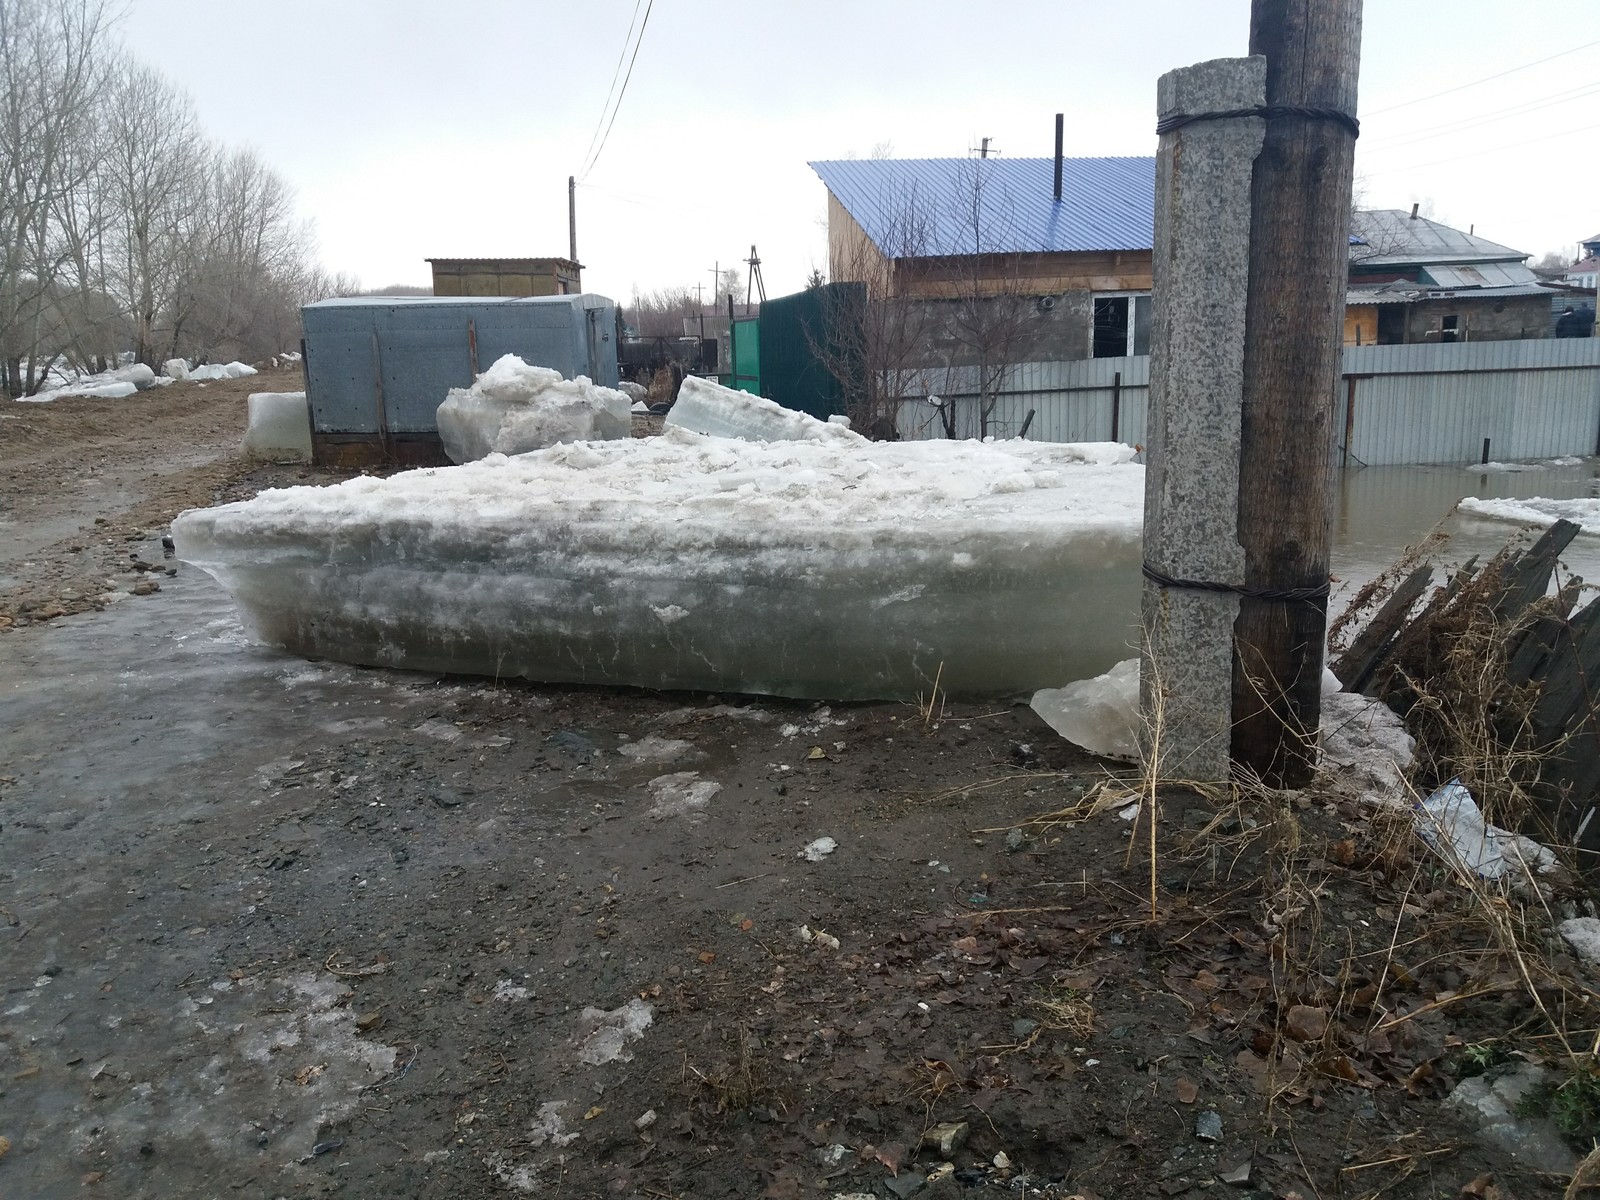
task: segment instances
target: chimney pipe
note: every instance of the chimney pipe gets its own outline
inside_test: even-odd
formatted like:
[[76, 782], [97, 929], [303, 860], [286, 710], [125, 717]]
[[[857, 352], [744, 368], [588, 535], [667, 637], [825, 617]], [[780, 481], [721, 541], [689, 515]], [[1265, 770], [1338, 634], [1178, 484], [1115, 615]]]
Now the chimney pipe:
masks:
[[1055, 117], [1054, 195], [1054, 199], [1058, 204], [1062, 198], [1063, 146], [1064, 128], [1064, 113], [1057, 113]]
[[1418, 215], [1420, 204], [1420, 202], [1414, 202], [1411, 210], [1410, 219], [1415, 220]]

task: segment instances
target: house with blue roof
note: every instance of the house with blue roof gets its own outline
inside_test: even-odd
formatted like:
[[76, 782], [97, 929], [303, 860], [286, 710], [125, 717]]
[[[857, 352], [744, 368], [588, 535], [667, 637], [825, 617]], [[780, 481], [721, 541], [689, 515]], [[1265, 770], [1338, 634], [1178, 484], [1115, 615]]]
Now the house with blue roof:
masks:
[[866, 284], [870, 298], [969, 302], [976, 298], [1030, 298], [1040, 317], [1033, 339], [1048, 341], [1030, 356], [1058, 360], [1148, 353], [1153, 234], [1155, 158], [1149, 157], [1065, 158], [968, 158], [832, 160], [809, 163], [827, 188], [830, 280]]

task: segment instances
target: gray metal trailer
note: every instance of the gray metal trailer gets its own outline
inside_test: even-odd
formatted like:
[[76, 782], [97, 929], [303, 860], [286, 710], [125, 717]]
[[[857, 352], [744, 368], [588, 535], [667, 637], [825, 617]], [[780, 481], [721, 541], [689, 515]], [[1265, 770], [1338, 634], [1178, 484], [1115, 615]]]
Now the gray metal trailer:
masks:
[[569, 378], [584, 374], [599, 385], [614, 387], [618, 381], [615, 302], [595, 294], [541, 297], [363, 297], [324, 300], [302, 308], [304, 367], [311, 420], [313, 461], [320, 465], [448, 465], [437, 431], [436, 412], [450, 388], [470, 386], [475, 376], [504, 354], [514, 353], [531, 364], [553, 368]]

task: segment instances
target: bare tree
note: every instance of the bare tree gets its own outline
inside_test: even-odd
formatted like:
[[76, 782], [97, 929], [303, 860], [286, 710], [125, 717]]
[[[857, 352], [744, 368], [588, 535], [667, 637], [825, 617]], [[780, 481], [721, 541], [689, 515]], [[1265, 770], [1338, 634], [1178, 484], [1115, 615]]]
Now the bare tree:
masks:
[[657, 289], [644, 293], [634, 289], [631, 303], [624, 314], [624, 319], [638, 336], [647, 338], [684, 336], [684, 319], [699, 315], [700, 310], [694, 287], [677, 286]]
[[8, 395], [30, 394], [42, 387], [50, 366], [61, 351], [63, 276], [83, 252], [81, 228], [62, 225], [65, 212], [84, 215], [80, 197], [98, 163], [85, 148], [96, 144], [94, 121], [107, 79], [100, 48], [108, 33], [111, 15], [99, 0], [0, 0], [0, 372], [0, 385]]

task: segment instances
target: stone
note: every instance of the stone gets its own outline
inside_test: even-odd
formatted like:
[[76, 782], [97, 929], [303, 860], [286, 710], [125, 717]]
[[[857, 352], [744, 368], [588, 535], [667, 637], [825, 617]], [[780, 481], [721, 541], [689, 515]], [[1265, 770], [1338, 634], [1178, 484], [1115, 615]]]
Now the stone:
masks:
[[1194, 1133], [1197, 1138], [1204, 1141], [1215, 1142], [1220, 1141], [1223, 1135], [1223, 1125], [1220, 1115], [1214, 1110], [1206, 1110], [1197, 1116]]
[[950, 1159], [966, 1141], [969, 1131], [968, 1122], [948, 1122], [932, 1127], [923, 1133], [921, 1145], [936, 1148], [943, 1158]]
[[926, 1176], [920, 1172], [912, 1171], [905, 1171], [884, 1181], [884, 1186], [895, 1196], [903, 1200], [921, 1191], [926, 1183]]

